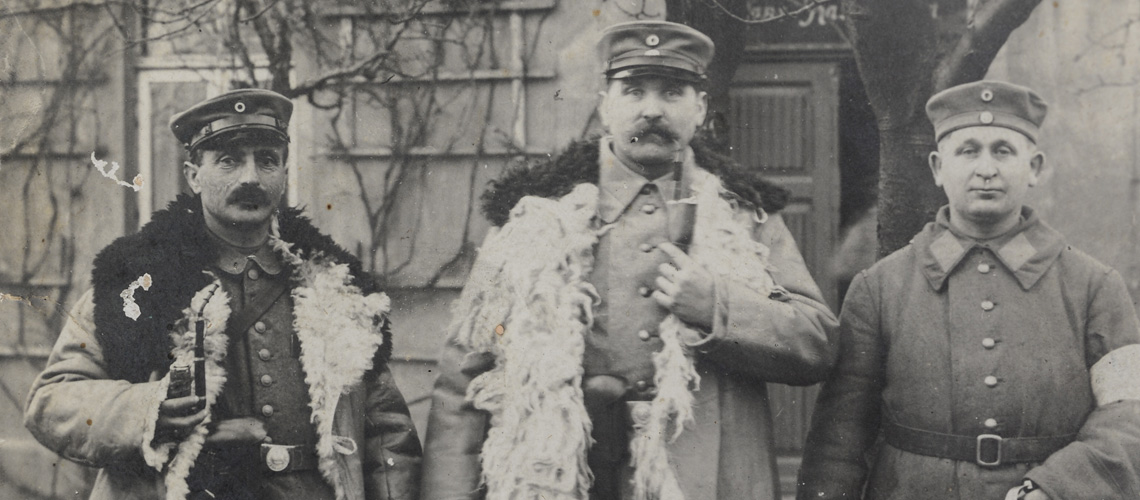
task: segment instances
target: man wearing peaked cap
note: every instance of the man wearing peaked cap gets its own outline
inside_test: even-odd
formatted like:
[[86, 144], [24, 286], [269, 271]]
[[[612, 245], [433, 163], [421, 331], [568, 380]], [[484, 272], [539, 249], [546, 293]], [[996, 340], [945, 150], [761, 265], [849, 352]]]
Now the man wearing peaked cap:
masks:
[[292, 102], [273, 91], [250, 89], [232, 91], [194, 105], [171, 119], [171, 131], [186, 147], [189, 159], [181, 168], [193, 193], [180, 196], [136, 234], [117, 239], [96, 256], [92, 289], [80, 298], [28, 400], [25, 423], [42, 444], [70, 459], [101, 468], [91, 498], [187, 499], [416, 499], [418, 492], [421, 448], [406, 405], [386, 365], [391, 349], [388, 300], [355, 258], [316, 229], [297, 209], [281, 207], [287, 180], [286, 159]]
[[610, 26], [600, 37], [598, 52], [606, 84], [597, 109], [607, 135], [574, 143], [549, 162], [508, 172], [483, 195], [483, 212], [496, 227], [485, 240], [455, 312], [433, 394], [425, 452], [424, 498], [667, 499], [780, 498], [765, 381], [803, 385], [821, 381], [832, 364], [836, 321], [822, 299], [779, 212], [788, 195], [715, 151], [697, 136], [708, 106], [703, 84], [714, 46], [706, 35], [676, 23], [641, 21]]
[[1071, 246], [1024, 204], [1028, 190], [1039, 182], [1046, 167], [1039, 131], [1048, 107], [1032, 89], [992, 80], [959, 85], [932, 96], [926, 108], [937, 138], [937, 151], [930, 154], [930, 169], [950, 201], [911, 243], [855, 278], [840, 314], [840, 358], [817, 402], [800, 477], [799, 500], [838, 499], [1123, 499], [1140, 498], [1140, 339], [1140, 327], [1127, 289], [1119, 273]]

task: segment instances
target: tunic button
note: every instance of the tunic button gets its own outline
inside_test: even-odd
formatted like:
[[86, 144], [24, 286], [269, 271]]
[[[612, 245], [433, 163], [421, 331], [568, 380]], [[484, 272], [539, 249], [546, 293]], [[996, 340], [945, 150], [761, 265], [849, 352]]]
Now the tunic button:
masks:
[[656, 212], [657, 208], [655, 205], [648, 204], [641, 206], [641, 211], [645, 213], [646, 214], [652, 214]]
[[644, 391], [648, 386], [647, 382], [643, 380], [640, 380], [635, 383], [635, 387], [640, 391]]
[[997, 427], [998, 423], [995, 419], [991, 418], [989, 418], [984, 421], [983, 425], [987, 428], [989, 429], [993, 429]]
[[273, 406], [266, 404], [261, 408], [261, 412], [263, 416], [267, 417], [271, 417], [274, 413], [275, 410], [274, 410]]
[[978, 273], [979, 272], [985, 274], [990, 272], [991, 268], [989, 264], [983, 263], [977, 266]]
[[258, 351], [258, 356], [261, 360], [265, 361], [269, 361], [271, 358], [271, 352], [267, 349], [263, 348]]
[[271, 375], [265, 374], [260, 379], [261, 384], [264, 386], [269, 386], [273, 384], [273, 379]]
[[247, 273], [247, 277], [252, 280], [257, 280], [259, 277], [259, 273], [257, 269], [251, 268]]
[[646, 253], [651, 252], [654, 248], [654, 246], [648, 243], [643, 243], [639, 245], [639, 250]]
[[650, 338], [650, 333], [646, 330], [640, 330], [637, 334], [639, 339], [643, 341], [648, 341]]
[[994, 376], [990, 375], [985, 377], [984, 382], [988, 387], [996, 387], [998, 384], [998, 379]]
[[992, 301], [986, 300], [981, 303], [981, 308], [985, 311], [990, 311], [994, 309], [995, 305]]
[[255, 323], [254, 328], [257, 333], [264, 333], [267, 329], [267, 325], [263, 322], [259, 321]]
[[645, 286], [643, 286], [638, 288], [638, 292], [641, 296], [645, 297], [649, 297], [652, 293], [652, 290]]
[[983, 347], [987, 349], [991, 349], [995, 347], [996, 343], [996, 341], [992, 338], [983, 338], [982, 343]]

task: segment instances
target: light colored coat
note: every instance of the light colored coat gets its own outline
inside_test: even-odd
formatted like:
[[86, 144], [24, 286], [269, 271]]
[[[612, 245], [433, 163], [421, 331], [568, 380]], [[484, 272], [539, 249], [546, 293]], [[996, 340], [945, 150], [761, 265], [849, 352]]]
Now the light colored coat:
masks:
[[[741, 204], [733, 218], [749, 227], [753, 239], [767, 247], [769, 270], [780, 291], [763, 297], [747, 286], [727, 280], [717, 279], [717, 321], [708, 336], [689, 345], [695, 352], [701, 388], [693, 393], [695, 420], [669, 448], [669, 460], [687, 500], [726, 498], [778, 499], [771, 416], [765, 383], [811, 384], [825, 376], [833, 360], [836, 319], [825, 306], [790, 233], [779, 214], [763, 218]], [[603, 299], [595, 309], [595, 326], [586, 339], [583, 380], [587, 406], [597, 442], [590, 448], [590, 465], [596, 477], [616, 474], [628, 479], [628, 443], [625, 402], [654, 398], [652, 354], [662, 346], [653, 330], [667, 314], [639, 289], [651, 286], [664, 253], [646, 249], [665, 240], [665, 198], [673, 190], [668, 180], [653, 183], [634, 177], [613, 178], [613, 157], [603, 149], [598, 213], [603, 221], [614, 226], [600, 238], [590, 282]], [[480, 454], [490, 423], [487, 415], [465, 398], [471, 381], [494, 366], [493, 357], [470, 351], [453, 339], [446, 345], [439, 366], [426, 442], [423, 499], [480, 499]], [[625, 386], [614, 395], [590, 382], [599, 378], [612, 378]], [[686, 177], [711, 175], [694, 164], [686, 165]]]

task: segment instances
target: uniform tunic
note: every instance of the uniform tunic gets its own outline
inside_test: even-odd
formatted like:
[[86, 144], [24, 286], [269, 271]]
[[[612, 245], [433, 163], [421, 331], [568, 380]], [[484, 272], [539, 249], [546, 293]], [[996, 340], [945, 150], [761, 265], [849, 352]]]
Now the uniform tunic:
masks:
[[[260, 419], [265, 427], [268, 443], [300, 446], [313, 455], [317, 439], [311, 420], [310, 399], [300, 360], [299, 341], [293, 331], [293, 302], [288, 290], [288, 273], [283, 273], [279, 257], [266, 245], [249, 255], [213, 237], [220, 250], [216, 271], [235, 314], [248, 307], [258, 307], [262, 300], [272, 300], [269, 304], [261, 305], [253, 323], [245, 332], [231, 332], [225, 365], [228, 378], [214, 412], [216, 420], [249, 417]], [[315, 467], [305, 470], [277, 473], [265, 470], [257, 443], [236, 447], [205, 447], [189, 479], [192, 491], [208, 490], [213, 494], [268, 500], [301, 498], [319, 500], [335, 498], [335, 492]]]
[[[1036, 480], [1054, 500], [1084, 498], [1135, 498], [1136, 459], [1140, 459], [1140, 427], [1136, 418], [1140, 402], [1124, 401], [1097, 408], [1089, 369], [1108, 353], [1140, 341], [1137, 319], [1121, 275], [1070, 246], [1026, 207], [1016, 228], [993, 240], [977, 241], [955, 233], [948, 224], [948, 207], [909, 244], [858, 276], [852, 284], [842, 311], [840, 360], [817, 402], [800, 479], [799, 499], [1000, 499], [1025, 476]], [[993, 434], [1006, 438], [1075, 435], [1076, 440], [1041, 463], [1005, 464], [993, 467], [906, 452], [877, 440], [883, 420], [919, 430], [962, 436]]]
[[[763, 221], [752, 212], [753, 237], [770, 248], [773, 278], [784, 289], [772, 297], [763, 297], [742, 286], [716, 282], [717, 306], [714, 325], [703, 339], [690, 339], [690, 346], [697, 351], [697, 369], [701, 377], [700, 390], [695, 392], [695, 422], [669, 448], [671, 462], [687, 500], [726, 498], [778, 499], [776, 466], [765, 382], [805, 384], [819, 380], [833, 361], [832, 336], [836, 325], [781, 218], [775, 214]], [[594, 308], [594, 327], [586, 340], [584, 386], [595, 441], [587, 458], [596, 480], [590, 498], [628, 498], [630, 491], [628, 401], [648, 400], [654, 396], [652, 354], [662, 348], [655, 330], [668, 312], [650, 297], [659, 264], [669, 259], [656, 245], [668, 241], [667, 216], [675, 185], [669, 177], [649, 180], [620, 163], [603, 140], [599, 162], [599, 216], [609, 227], [599, 241], [589, 282], [595, 286], [602, 299]], [[488, 424], [486, 414], [463, 399], [470, 380], [492, 367], [492, 359], [470, 353], [454, 343], [448, 343], [439, 364], [441, 373], [435, 388], [426, 445], [424, 499], [479, 498], [479, 453]], [[683, 195], [699, 169], [690, 150], [686, 159], [680, 188]], [[597, 390], [592, 383], [605, 378], [617, 384], [617, 392]]]

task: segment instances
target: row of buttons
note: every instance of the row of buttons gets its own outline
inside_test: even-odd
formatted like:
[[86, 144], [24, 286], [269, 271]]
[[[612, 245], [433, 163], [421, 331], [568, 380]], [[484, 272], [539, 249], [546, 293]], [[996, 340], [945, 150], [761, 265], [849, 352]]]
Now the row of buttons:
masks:
[[[990, 375], [984, 378], [983, 382], [987, 387], [994, 388], [999, 384], [999, 380], [996, 376]], [[992, 300], [983, 300], [980, 304], [981, 310], [989, 312], [995, 309], [996, 305]], [[996, 345], [996, 340], [988, 337], [982, 340], [982, 345], [986, 350], [993, 349]], [[986, 263], [982, 263], [977, 266], [978, 273], [987, 274], [992, 270], [990, 265]], [[996, 427], [997, 424], [995, 419], [987, 419], [985, 422], [986, 426], [990, 428]]]
[[[259, 359], [267, 362], [272, 359], [272, 354], [267, 348], [261, 348], [257, 353]], [[264, 373], [259, 380], [261, 385], [266, 387], [271, 386], [274, 382], [273, 376]], [[269, 404], [264, 404], [261, 409], [262, 416], [271, 417], [275, 412], [275, 408]], [[264, 334], [268, 329], [267, 325], [261, 321], [257, 321], [253, 327], [254, 331], [260, 334]], [[251, 279], [257, 280], [259, 275], [257, 270], [251, 268], [246, 275]]]
[[[995, 376], [991, 375], [984, 378], [983, 382], [987, 386], [992, 388], [997, 386], [1000, 380]], [[988, 350], [994, 348], [997, 343], [995, 339], [987, 337], [981, 341], [983, 347]], [[983, 425], [988, 429], [995, 429], [998, 425], [997, 419], [992, 418], [988, 418], [984, 420]], [[982, 263], [977, 266], [977, 271], [982, 274], [988, 274], [992, 269], [991, 265], [987, 263]], [[989, 300], [981, 302], [981, 308], [985, 311], [991, 311], [995, 308], [996, 304]]]

